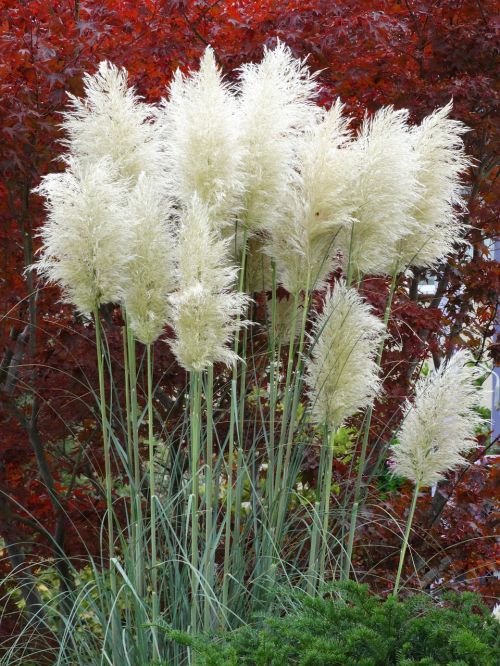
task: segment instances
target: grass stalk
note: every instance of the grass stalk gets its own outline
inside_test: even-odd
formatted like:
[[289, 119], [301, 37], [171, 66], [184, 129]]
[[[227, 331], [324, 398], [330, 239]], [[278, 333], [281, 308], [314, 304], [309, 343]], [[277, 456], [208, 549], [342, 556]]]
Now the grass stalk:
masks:
[[326, 446], [326, 454], [323, 458], [324, 468], [319, 470], [320, 474], [319, 478], [323, 480], [321, 490], [321, 523], [322, 537], [319, 560], [319, 577], [320, 583], [324, 583], [326, 566], [326, 559], [328, 548], [330, 501], [332, 481], [332, 474], [334, 447], [334, 442], [336, 431], [336, 427], [332, 426], [329, 428], [325, 425], [324, 445]]
[[[112, 493], [113, 484], [111, 462], [111, 448], [110, 425], [107, 415], [105, 389], [104, 366], [101, 323], [97, 306], [94, 314], [99, 390], [99, 400], [105, 464], [105, 486], [107, 517], [108, 548], [110, 584], [112, 599], [116, 599], [117, 589], [116, 573], [111, 563], [115, 556], [114, 533], [114, 515]], [[111, 616], [113, 654], [118, 656], [119, 652], [120, 638], [119, 618], [115, 609]]]
[[155, 450], [153, 412], [153, 368], [152, 345], [148, 344], [146, 348], [147, 354], [147, 387], [148, 439], [149, 461], [149, 488], [150, 510], [150, 537], [151, 559], [152, 617], [153, 650], [157, 659], [160, 659], [158, 640], [159, 605], [158, 588], [157, 547], [156, 522], [156, 499], [155, 476]]
[[[355, 483], [353, 501], [350, 520], [348, 540], [342, 573], [342, 579], [348, 579], [350, 574], [352, 563], [352, 558], [357, 520], [359, 508], [362, 482], [366, 461], [373, 411], [373, 402], [367, 410], [365, 419], [361, 449], [358, 461], [358, 468]], [[397, 271], [395, 270], [392, 277], [384, 314], [383, 325], [384, 325], [383, 332], [378, 351], [376, 361], [378, 367], [380, 368], [386, 338], [389, 319], [394, 295], [397, 283]]]
[[191, 371], [190, 376], [191, 389], [190, 402], [191, 466], [191, 492], [192, 496], [191, 507], [191, 568], [190, 572], [191, 580], [191, 631], [195, 634], [198, 630], [198, 588], [199, 580], [198, 576], [199, 558], [199, 468], [201, 437], [201, 372]]
[[[213, 544], [214, 505], [213, 498], [214, 484], [213, 473], [213, 366], [209, 366], [207, 373], [206, 396], [206, 432], [205, 467], [205, 508], [206, 512], [205, 523], [205, 556], [204, 575], [208, 591], [214, 590], [214, 560], [215, 554]], [[211, 607], [209, 594], [205, 594], [204, 601], [204, 631], [207, 632], [211, 630]]]
[[393, 591], [393, 596], [397, 599], [398, 594], [402, 570], [408, 545], [411, 528], [412, 525], [416, 507], [420, 486], [417, 482], [415, 486], [410, 509], [407, 521], [401, 549], [399, 563]]

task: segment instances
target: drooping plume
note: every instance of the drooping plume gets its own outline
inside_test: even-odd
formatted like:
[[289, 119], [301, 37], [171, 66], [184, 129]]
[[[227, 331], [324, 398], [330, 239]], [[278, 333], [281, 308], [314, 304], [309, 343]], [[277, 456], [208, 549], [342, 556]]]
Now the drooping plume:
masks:
[[342, 283], [337, 283], [332, 291], [327, 292], [322, 313], [315, 320], [312, 336], [312, 349], [311, 356], [306, 363], [306, 374], [305, 379], [308, 386], [314, 421], [320, 425], [339, 426], [350, 416], [369, 405], [379, 389], [378, 367], [375, 360], [384, 327], [381, 321], [371, 313], [371, 308], [354, 288], [349, 289]]
[[297, 137], [314, 119], [319, 109], [313, 102], [318, 87], [315, 79], [304, 61], [293, 58], [291, 50], [279, 42], [275, 49], [265, 51], [263, 60], [258, 64], [246, 64], [242, 66], [240, 76], [239, 123], [239, 139], [243, 152], [243, 166], [245, 195], [243, 201], [242, 223], [250, 230], [267, 225], [274, 219], [283, 203], [287, 199], [289, 183], [293, 180], [296, 156], [294, 142]]
[[171, 346], [178, 361], [187, 371], [202, 371], [214, 363], [221, 362], [229, 365], [237, 358], [230, 346], [236, 330], [244, 323], [242, 319], [249, 297], [234, 290], [238, 269], [228, 263], [228, 240], [223, 239], [212, 229], [208, 209], [195, 195], [181, 220], [177, 253], [177, 267], [176, 272], [178, 291], [170, 297], [172, 308], [172, 321], [176, 337]]
[[346, 148], [350, 138], [349, 119], [343, 116], [343, 105], [338, 102], [316, 122], [310, 125], [301, 136], [296, 139], [298, 163], [298, 172], [289, 186], [288, 196], [283, 205], [284, 214], [269, 223], [270, 239], [268, 251], [275, 258], [280, 282], [290, 293], [296, 293], [305, 287], [309, 278], [310, 287], [320, 288], [324, 279], [333, 268], [333, 257], [337, 247], [336, 236], [350, 221], [353, 208], [352, 190], [354, 186], [357, 165], [354, 159], [354, 153]]
[[109, 158], [103, 158], [93, 163], [81, 163], [74, 159], [68, 160], [68, 168], [65, 172], [50, 174], [44, 177], [36, 192], [44, 197], [47, 217], [40, 234], [42, 240], [41, 257], [36, 266], [38, 272], [50, 283], [59, 285], [62, 290], [64, 300], [74, 304], [81, 313], [90, 313], [101, 304], [120, 301], [122, 295], [123, 277], [130, 257], [126, 250], [130, 247], [130, 229], [123, 223], [124, 215], [123, 202], [127, 196], [123, 183]]
[[339, 233], [337, 246], [342, 250], [346, 266], [349, 261], [354, 275], [390, 273], [394, 264], [396, 243], [414, 229], [415, 223], [412, 213], [419, 194], [417, 178], [417, 157], [412, 145], [412, 140], [407, 122], [408, 114], [407, 110], [395, 110], [391, 107], [386, 107], [377, 112], [372, 118], [364, 122], [357, 139], [350, 147], [357, 163], [357, 178], [352, 190], [353, 202], [353, 221]]
[[70, 109], [63, 114], [64, 118], [62, 125], [68, 138], [63, 142], [68, 148], [71, 154], [82, 162], [94, 162], [107, 155], [113, 163], [122, 178], [130, 179], [130, 185], [133, 186], [141, 172], [151, 175], [159, 175], [161, 171], [161, 145], [158, 131], [152, 121], [152, 107], [142, 102], [133, 89], [128, 87], [126, 70], [105, 61], [100, 63], [98, 70], [94, 75], [84, 74], [84, 96], [80, 98], [70, 95]]
[[169, 307], [168, 297], [175, 287], [174, 269], [175, 241], [169, 225], [169, 203], [163, 199], [159, 184], [153, 179], [141, 174], [130, 196], [125, 216], [131, 232], [130, 260], [124, 279], [124, 305], [131, 328], [136, 338], [144, 344], [151, 344], [158, 338], [167, 322]]
[[474, 436], [475, 428], [482, 423], [482, 419], [475, 409], [480, 400], [480, 392], [473, 382], [481, 375], [481, 371], [472, 363], [473, 359], [468, 351], [460, 351], [453, 356], [448, 363], [441, 366], [438, 371], [418, 379], [414, 404], [407, 403], [404, 419], [399, 436], [399, 443], [392, 447], [392, 467], [395, 473], [405, 477], [422, 486], [432, 485], [444, 477], [444, 473], [466, 463], [464, 456], [477, 445]]
[[219, 228], [232, 222], [238, 207], [242, 188], [241, 173], [241, 149], [238, 137], [235, 97], [229, 86], [224, 80], [216, 62], [213, 50], [208, 46], [201, 60], [199, 70], [184, 76], [178, 69], [169, 87], [168, 100], [163, 101], [159, 122], [165, 142], [167, 175], [173, 196], [186, 208], [189, 204], [194, 193], [208, 209], [214, 225]]
[[426, 117], [419, 126], [412, 128], [412, 140], [418, 163], [417, 177], [420, 188], [419, 197], [412, 212], [417, 224], [413, 231], [400, 240], [397, 246], [400, 264], [403, 269], [408, 266], [429, 267], [447, 256], [452, 252], [454, 244], [459, 242], [463, 229], [458, 213], [464, 208], [464, 203], [460, 178], [471, 162], [465, 155], [462, 136], [467, 130], [463, 123], [448, 118], [452, 107], [451, 101], [448, 105]]

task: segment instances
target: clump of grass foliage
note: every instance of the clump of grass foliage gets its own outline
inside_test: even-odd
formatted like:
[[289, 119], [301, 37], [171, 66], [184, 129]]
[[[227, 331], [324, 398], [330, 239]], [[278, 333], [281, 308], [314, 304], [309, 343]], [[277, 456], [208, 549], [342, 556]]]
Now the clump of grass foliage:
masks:
[[197, 666], [383, 666], [496, 666], [500, 660], [500, 635], [498, 622], [475, 594], [446, 594], [438, 601], [426, 595], [416, 595], [400, 601], [391, 597], [385, 600], [375, 597], [365, 586], [350, 581], [334, 585], [322, 596], [311, 597], [303, 595], [288, 598], [281, 608], [276, 608], [276, 614], [265, 617], [248, 626], [216, 637], [193, 638], [185, 635], [170, 633], [171, 637], [190, 646], [195, 653], [193, 663]]
[[[83, 99], [72, 98], [63, 123], [66, 137], [62, 171], [45, 176], [37, 192], [44, 198], [47, 211], [36, 270], [47, 282], [57, 285], [80, 319], [95, 330], [98, 387], [89, 385], [89, 409], [102, 434], [104, 470], [96, 470], [92, 481], [106, 501], [100, 557], [68, 558], [57, 543], [47, 563], [57, 581], [39, 601], [32, 595], [44, 564], [13, 570], [5, 585], [25, 612], [21, 628], [0, 656], [1, 666], [51, 663], [60, 666], [143, 666], [149, 662], [225, 664], [410, 664], [436, 653], [436, 662], [490, 664], [481, 638], [492, 630], [488, 620], [471, 612], [473, 602], [466, 596], [460, 610], [439, 609], [423, 598], [401, 603], [371, 599], [363, 588], [340, 587], [326, 599], [320, 594], [332, 580], [352, 578], [358, 514], [366, 498], [365, 473], [373, 404], [382, 387], [380, 366], [397, 278], [410, 267], [431, 267], [449, 256], [462, 231], [460, 177], [468, 165], [461, 137], [466, 128], [449, 117], [451, 105], [439, 110], [414, 127], [406, 110], [381, 109], [354, 131], [340, 101], [327, 110], [317, 105], [318, 83], [305, 62], [298, 60], [280, 43], [257, 64], [244, 65], [235, 84], [226, 82], [209, 47], [196, 72], [174, 75], [165, 100], [153, 107], [128, 87], [126, 71], [102, 62], [97, 73], [85, 75]], [[416, 404], [407, 404], [402, 432], [389, 432], [387, 441], [400, 441], [392, 453], [394, 471], [415, 483], [414, 495], [405, 534], [393, 596], [408, 583], [400, 577], [419, 491], [465, 460], [463, 456], [475, 445], [477, 368], [471, 355], [462, 353], [418, 386]], [[266, 609], [276, 587], [303, 591], [282, 619], [267, 620], [260, 630], [243, 629], [202, 655], [196, 642], [173, 640], [185, 631], [193, 636], [235, 629]], [[163, 385], [155, 366], [155, 345], [169, 345], [187, 380], [183, 389]], [[367, 274], [384, 276], [390, 286], [384, 317], [376, 316], [358, 286]], [[119, 364], [111, 357], [102, 305], [120, 310], [124, 324]], [[354, 480], [338, 500], [332, 475], [334, 457], [344, 441]], [[309, 445], [317, 446], [319, 463], [316, 487], [301, 483], [300, 469]], [[256, 318], [256, 291], [265, 303], [265, 316]], [[161, 393], [173, 407], [167, 416], [159, 410]], [[362, 425], [353, 435], [349, 419], [357, 414]], [[381, 445], [378, 463], [386, 463], [386, 450]]]

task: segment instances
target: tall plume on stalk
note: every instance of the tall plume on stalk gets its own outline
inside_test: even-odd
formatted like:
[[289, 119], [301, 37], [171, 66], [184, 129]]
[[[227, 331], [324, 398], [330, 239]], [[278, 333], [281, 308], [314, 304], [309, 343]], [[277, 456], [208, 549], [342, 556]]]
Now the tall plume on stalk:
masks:
[[216, 62], [213, 50], [208, 46], [200, 62], [199, 70], [184, 76], [178, 69], [169, 87], [167, 100], [163, 100], [158, 119], [164, 141], [166, 174], [170, 190], [183, 207], [188, 207], [194, 193], [208, 209], [214, 224], [218, 227], [231, 223], [238, 208], [242, 189], [241, 160], [241, 145], [238, 138], [236, 99], [229, 85], [224, 81]]
[[123, 302], [131, 328], [136, 338], [145, 345], [153, 343], [160, 335], [168, 320], [169, 306], [168, 297], [175, 287], [174, 267], [175, 247], [175, 239], [170, 227], [169, 212], [169, 202], [162, 197], [162, 189], [156, 180], [142, 173], [130, 195], [125, 213], [125, 221], [130, 229], [131, 237], [130, 251], [131, 257], [125, 273]]
[[419, 486], [428, 486], [434, 484], [444, 477], [444, 473], [466, 463], [464, 456], [477, 445], [474, 436], [475, 428], [482, 423], [482, 419], [475, 409], [479, 404], [481, 393], [474, 383], [481, 375], [480, 369], [473, 363], [473, 359], [469, 352], [463, 350], [458, 352], [435, 372], [426, 377], [421, 377], [417, 382], [415, 400], [413, 404], [408, 402], [399, 436], [399, 442], [392, 447], [392, 467], [394, 472], [409, 479]]
[[266, 227], [278, 214], [283, 202], [287, 200], [290, 181], [294, 178], [296, 160], [294, 143], [297, 137], [314, 119], [319, 110], [314, 101], [318, 86], [315, 78], [304, 61], [293, 58], [291, 50], [281, 42], [272, 50], [266, 49], [262, 61], [257, 64], [244, 64], [240, 71], [239, 126], [239, 139], [243, 152], [242, 168], [244, 175], [244, 190], [242, 224], [251, 231], [259, 227]]
[[119, 301], [123, 294], [123, 277], [130, 257], [127, 251], [130, 246], [131, 229], [123, 223], [125, 213], [123, 205], [127, 193], [114, 165], [109, 158], [105, 157], [91, 163], [69, 158], [66, 172], [46, 175], [35, 191], [44, 197], [47, 217], [40, 233], [42, 243], [41, 256], [36, 265], [37, 272], [50, 283], [57, 284], [61, 288], [64, 300], [73, 304], [81, 313], [91, 313], [101, 304]]
[[419, 185], [417, 179], [418, 162], [407, 123], [408, 115], [407, 110], [394, 110], [391, 106], [380, 110], [370, 119], [365, 120], [356, 140], [350, 147], [357, 161], [357, 176], [355, 185], [352, 190], [353, 200], [353, 220], [339, 233], [337, 245], [342, 251], [344, 258], [354, 273], [360, 275], [369, 273], [376, 274], [390, 272], [394, 259], [396, 243], [414, 229], [416, 223], [412, 214], [419, 195]]
[[230, 366], [237, 357], [229, 346], [238, 327], [245, 324], [241, 319], [248, 302], [248, 296], [234, 290], [238, 269], [228, 263], [228, 250], [229, 240], [223, 239], [212, 228], [208, 209], [195, 194], [181, 220], [177, 252], [176, 274], [178, 289], [170, 298], [172, 309], [171, 317], [176, 337], [170, 345], [179, 363], [188, 371], [202, 371], [218, 361]]
[[318, 424], [338, 427], [348, 418], [358, 411], [368, 406], [379, 390], [380, 382], [378, 375], [378, 367], [375, 359], [383, 331], [383, 323], [371, 313], [371, 309], [356, 290], [347, 288], [345, 284], [337, 282], [333, 290], [327, 292], [322, 313], [315, 320], [312, 335], [312, 353], [306, 364], [306, 373], [305, 380], [309, 388], [313, 419]]
[[343, 116], [343, 105], [338, 101], [314, 123], [310, 125], [296, 141], [298, 164], [298, 172], [290, 185], [287, 199], [283, 206], [284, 214], [269, 224], [270, 241], [268, 251], [275, 260], [280, 281], [289, 292], [297, 294], [309, 281], [311, 287], [320, 288], [324, 279], [333, 268], [336, 235], [349, 223], [353, 209], [352, 196], [357, 166], [354, 153], [347, 148], [350, 138], [349, 125], [350, 119]]
[[62, 142], [69, 150], [71, 154], [82, 162], [94, 162], [106, 156], [113, 162], [120, 176], [128, 181], [132, 187], [141, 172], [151, 175], [159, 175], [161, 171], [161, 144], [156, 126], [152, 121], [154, 111], [150, 105], [143, 103], [132, 87], [128, 87], [128, 76], [125, 68], [119, 68], [108, 62], [103, 61], [94, 75], [84, 74], [84, 98], [79, 98], [69, 94], [70, 109], [63, 114], [64, 119], [62, 126], [68, 137]]
[[460, 177], [470, 165], [470, 161], [465, 154], [462, 136], [467, 130], [463, 123], [448, 118], [452, 108], [452, 102], [426, 117], [419, 126], [412, 128], [411, 136], [418, 163], [417, 179], [420, 187], [419, 195], [412, 212], [417, 224], [412, 231], [399, 241], [396, 249], [400, 266], [430, 267], [450, 254], [463, 232], [463, 227], [458, 213], [465, 208]]

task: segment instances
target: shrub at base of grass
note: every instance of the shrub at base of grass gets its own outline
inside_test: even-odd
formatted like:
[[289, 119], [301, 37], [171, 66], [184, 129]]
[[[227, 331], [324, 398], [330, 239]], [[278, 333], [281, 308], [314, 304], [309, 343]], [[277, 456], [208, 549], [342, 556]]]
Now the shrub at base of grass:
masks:
[[421, 595], [398, 601], [393, 598], [382, 600], [370, 594], [367, 588], [350, 582], [333, 586], [327, 596], [315, 598], [301, 596], [293, 600], [288, 613], [279, 617], [267, 617], [257, 624], [209, 639], [205, 637], [194, 639], [178, 632], [167, 631], [171, 639], [192, 646], [195, 666], [392, 666], [428, 666], [444, 664], [448, 666], [495, 666], [500, 663], [499, 624], [476, 595], [469, 593], [447, 595], [438, 602], [427, 596]]

